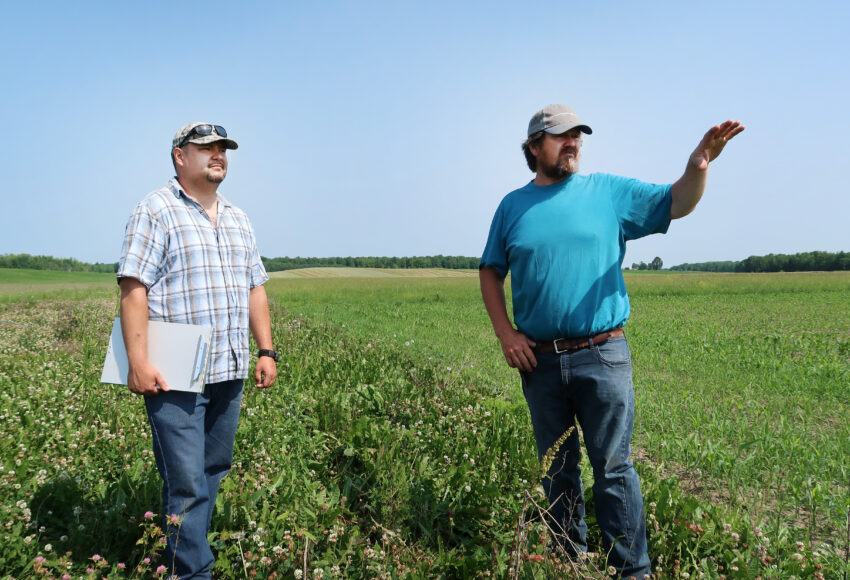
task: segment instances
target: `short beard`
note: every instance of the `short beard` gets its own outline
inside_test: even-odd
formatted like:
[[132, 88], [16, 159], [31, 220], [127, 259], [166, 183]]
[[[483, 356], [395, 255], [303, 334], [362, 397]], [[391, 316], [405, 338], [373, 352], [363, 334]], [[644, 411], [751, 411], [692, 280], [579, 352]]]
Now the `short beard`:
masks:
[[222, 182], [226, 176], [226, 171], [218, 173], [206, 172], [205, 177], [208, 182], [218, 184]]
[[556, 164], [547, 166], [540, 165], [537, 169], [548, 178], [554, 180], [561, 180], [570, 176], [578, 172], [579, 164], [578, 159], [573, 158], [565, 162], [557, 162]]

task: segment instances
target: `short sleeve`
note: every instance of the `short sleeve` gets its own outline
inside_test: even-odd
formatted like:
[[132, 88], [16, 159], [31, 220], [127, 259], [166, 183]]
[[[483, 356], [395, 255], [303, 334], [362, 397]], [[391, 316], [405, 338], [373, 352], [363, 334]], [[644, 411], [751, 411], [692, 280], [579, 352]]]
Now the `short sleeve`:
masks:
[[269, 278], [259, 253], [254, 234], [253, 227], [249, 224], [252, 247], [252, 251], [250, 267], [250, 287], [253, 288], [264, 284]]
[[498, 208], [492, 221], [487, 242], [478, 268], [495, 268], [503, 278], [508, 275], [508, 264], [504, 226], [504, 201]]
[[669, 227], [670, 221], [671, 191], [671, 185], [660, 185], [642, 182], [635, 179], [612, 177], [611, 187], [612, 203], [623, 234], [626, 241], [637, 239], [655, 233], [665, 233]]
[[163, 225], [152, 213], [150, 206], [143, 201], [136, 207], [127, 224], [117, 275], [117, 279], [128, 277], [137, 279], [149, 288], [156, 282], [165, 262], [167, 233]]

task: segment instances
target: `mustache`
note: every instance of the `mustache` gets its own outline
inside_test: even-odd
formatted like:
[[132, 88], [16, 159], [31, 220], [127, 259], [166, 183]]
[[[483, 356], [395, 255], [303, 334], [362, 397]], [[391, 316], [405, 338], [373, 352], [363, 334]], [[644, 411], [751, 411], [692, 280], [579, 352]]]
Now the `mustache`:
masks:
[[577, 157], [578, 153], [578, 148], [571, 146], [566, 146], [561, 150], [561, 154], [568, 153], [570, 153]]

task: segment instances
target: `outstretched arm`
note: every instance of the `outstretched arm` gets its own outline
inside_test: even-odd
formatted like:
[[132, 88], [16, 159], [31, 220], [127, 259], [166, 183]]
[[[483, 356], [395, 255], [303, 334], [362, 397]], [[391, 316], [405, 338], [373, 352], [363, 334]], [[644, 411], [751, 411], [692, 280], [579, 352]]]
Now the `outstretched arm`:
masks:
[[728, 120], [723, 123], [712, 127], [704, 136], [689, 158], [685, 171], [681, 178], [674, 183], [671, 190], [672, 201], [670, 214], [672, 219], [677, 219], [685, 216], [692, 212], [702, 197], [706, 185], [708, 164], [720, 155], [728, 141], [743, 131], [746, 127], [739, 121]]

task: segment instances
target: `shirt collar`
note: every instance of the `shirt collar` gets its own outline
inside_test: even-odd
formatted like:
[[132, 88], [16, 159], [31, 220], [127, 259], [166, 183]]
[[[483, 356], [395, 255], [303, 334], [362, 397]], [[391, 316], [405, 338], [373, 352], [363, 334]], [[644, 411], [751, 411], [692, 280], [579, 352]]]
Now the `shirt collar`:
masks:
[[[180, 185], [176, 175], [168, 181], [167, 187], [177, 199], [185, 198], [186, 200], [190, 200]], [[231, 205], [229, 201], [222, 195], [218, 192], [216, 192], [220, 208], [223, 207], [230, 207]]]

